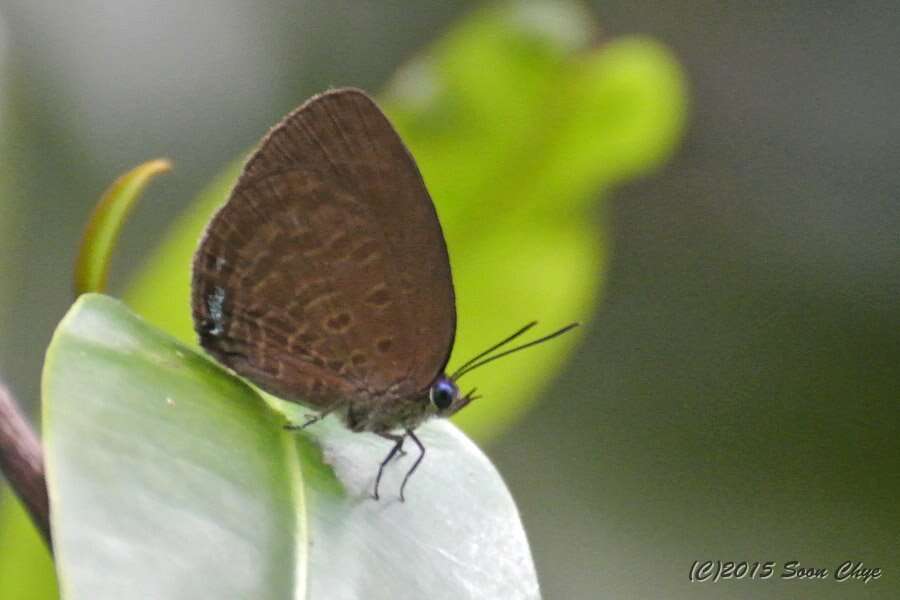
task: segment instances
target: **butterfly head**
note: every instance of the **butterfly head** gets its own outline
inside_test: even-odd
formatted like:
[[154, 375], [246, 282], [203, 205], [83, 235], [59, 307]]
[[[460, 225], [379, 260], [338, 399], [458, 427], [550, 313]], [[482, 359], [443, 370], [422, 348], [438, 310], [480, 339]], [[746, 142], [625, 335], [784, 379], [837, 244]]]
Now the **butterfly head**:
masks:
[[467, 394], [463, 395], [452, 378], [445, 375], [440, 375], [430, 387], [428, 397], [432, 409], [437, 416], [448, 417], [454, 414], [470, 403], [473, 400], [477, 399], [474, 389]]

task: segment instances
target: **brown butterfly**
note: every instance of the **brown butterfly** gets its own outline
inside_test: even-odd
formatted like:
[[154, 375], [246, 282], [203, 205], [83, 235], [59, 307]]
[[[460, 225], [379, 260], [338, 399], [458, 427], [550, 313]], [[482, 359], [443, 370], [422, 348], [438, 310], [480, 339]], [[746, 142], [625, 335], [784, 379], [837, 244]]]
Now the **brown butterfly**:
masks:
[[426, 452], [413, 430], [430, 416], [451, 416], [475, 399], [474, 391], [462, 395], [455, 382], [463, 374], [494, 359], [569, 331], [576, 323], [543, 338], [492, 356], [488, 355], [534, 326], [534, 322], [477, 356], [448, 376], [445, 372], [454, 341], [456, 320], [454, 292], [447, 249], [434, 206], [415, 162], [387, 118], [364, 91], [338, 88], [315, 96], [287, 116], [269, 132], [247, 162], [228, 200], [210, 222], [193, 259], [192, 314], [201, 345], [217, 360], [266, 391], [314, 410], [318, 414], [294, 429], [302, 428], [333, 412], [352, 430], [375, 433], [395, 443], [376, 475], [374, 498], [385, 466], [400, 451], [407, 436], [421, 451], [401, 484], [400, 498], [409, 479]]

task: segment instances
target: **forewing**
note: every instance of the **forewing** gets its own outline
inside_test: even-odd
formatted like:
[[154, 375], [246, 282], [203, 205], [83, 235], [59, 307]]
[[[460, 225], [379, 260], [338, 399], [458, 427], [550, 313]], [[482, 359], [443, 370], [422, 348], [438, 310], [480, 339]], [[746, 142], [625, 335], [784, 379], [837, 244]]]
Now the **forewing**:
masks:
[[417, 167], [396, 132], [372, 100], [359, 90], [341, 89], [314, 97], [272, 129], [248, 163], [229, 199], [212, 220], [194, 258], [192, 297], [194, 321], [203, 346], [226, 365], [277, 396], [325, 408], [351, 395], [365, 394], [374, 401], [410, 396], [424, 390], [446, 366], [455, 333], [455, 305], [447, 251], [434, 208]]

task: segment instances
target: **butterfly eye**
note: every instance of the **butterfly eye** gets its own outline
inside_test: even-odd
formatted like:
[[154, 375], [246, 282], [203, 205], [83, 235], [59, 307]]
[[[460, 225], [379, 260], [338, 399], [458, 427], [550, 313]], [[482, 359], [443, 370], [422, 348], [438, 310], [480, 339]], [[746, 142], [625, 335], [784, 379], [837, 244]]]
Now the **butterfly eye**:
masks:
[[457, 389], [453, 382], [445, 378], [441, 378], [430, 388], [429, 396], [431, 401], [439, 411], [443, 411], [450, 407], [457, 393]]

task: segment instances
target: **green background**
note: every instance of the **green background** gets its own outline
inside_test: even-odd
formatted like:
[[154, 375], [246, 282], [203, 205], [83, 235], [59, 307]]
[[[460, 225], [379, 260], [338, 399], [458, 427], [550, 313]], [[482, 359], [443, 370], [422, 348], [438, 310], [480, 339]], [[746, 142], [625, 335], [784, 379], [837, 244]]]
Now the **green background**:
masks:
[[[520, 507], [546, 597], [795, 598], [895, 597], [900, 589], [900, 414], [897, 410], [900, 355], [898, 161], [900, 83], [897, 10], [870, 2], [865, 8], [806, 2], [755, 8], [708, 2], [596, 3], [591, 6], [602, 44], [632, 33], [650, 34], [670, 48], [687, 73], [691, 99], [685, 140], [663, 171], [605, 194], [591, 218], [609, 248], [602, 295], [568, 364], [522, 418], [482, 445], [505, 477]], [[473, 8], [462, 2], [334, 3], [220, 2], [213, 8], [174, 2], [98, 4], [9, 1], [0, 4], [3, 103], [0, 185], [0, 370], [23, 400], [36, 401], [41, 358], [54, 327], [69, 306], [72, 262], [81, 226], [101, 191], [120, 172], [158, 154], [173, 158], [176, 170], [152, 188], [127, 230], [113, 273], [113, 289], [121, 290], [148, 250], [199, 189], [291, 107], [328, 85], [355, 85], [379, 91], [398, 68]], [[789, 561], [830, 568], [849, 558], [884, 568], [883, 579], [871, 583], [791, 582], [687, 583], [689, 563], [704, 558]], [[0, 563], [0, 587], [27, 562], [23, 557]], [[1, 531], [0, 557], [16, 556], [12, 531]], [[527, 185], [528, 171], [509, 174], [510, 187]], [[507, 255], [529, 242], [510, 232]], [[511, 329], [488, 314], [490, 328]], [[483, 85], [498, 82], [485, 71]]]

